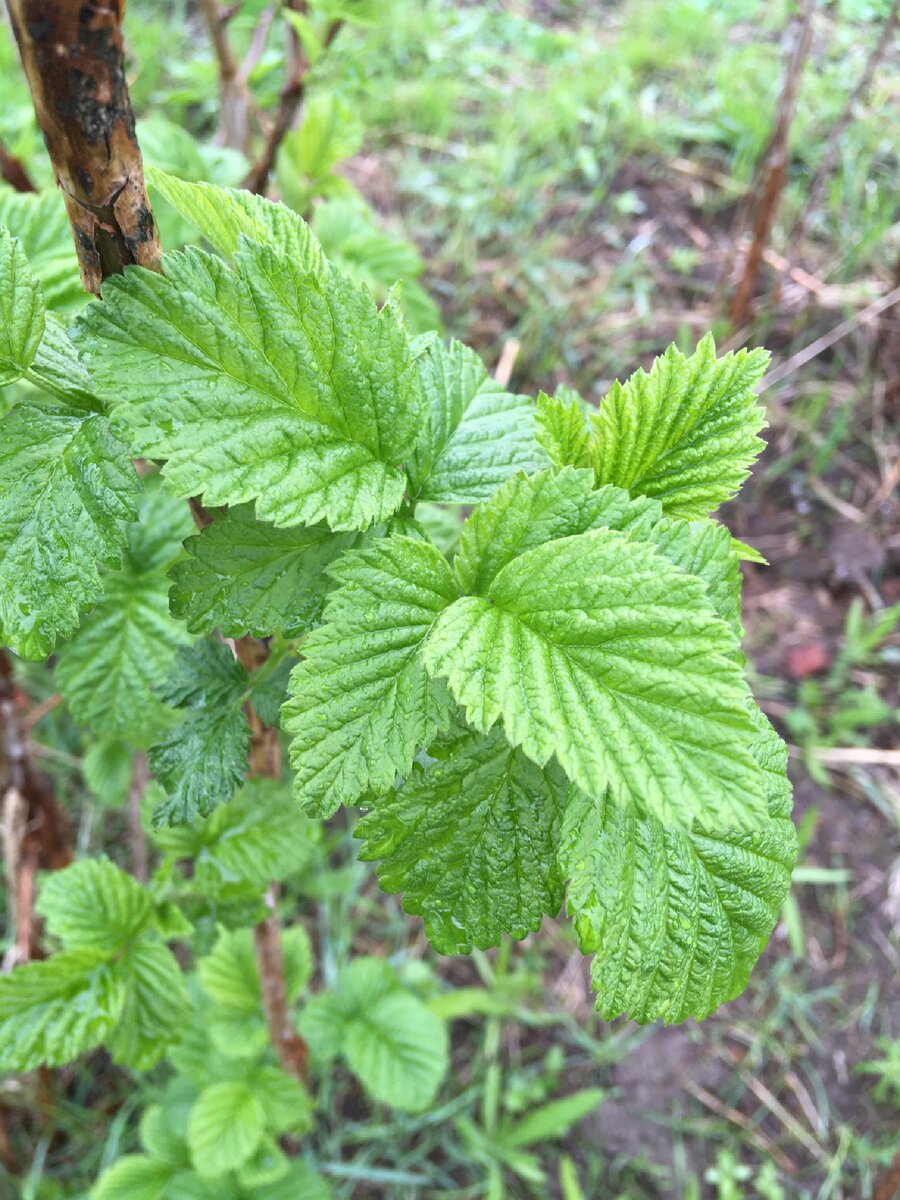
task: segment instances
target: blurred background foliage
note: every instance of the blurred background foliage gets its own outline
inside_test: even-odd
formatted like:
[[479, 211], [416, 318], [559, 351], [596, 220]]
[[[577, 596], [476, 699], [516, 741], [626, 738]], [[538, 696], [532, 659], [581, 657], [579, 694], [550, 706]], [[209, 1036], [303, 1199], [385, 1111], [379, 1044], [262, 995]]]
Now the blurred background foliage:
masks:
[[[282, 900], [314, 937], [321, 976], [331, 982], [352, 953], [388, 955], [405, 983], [452, 1023], [452, 1071], [432, 1111], [411, 1117], [371, 1105], [339, 1067], [323, 1087], [311, 1152], [341, 1197], [662, 1200], [892, 1197], [900, 1193], [900, 1004], [898, 992], [900, 757], [896, 730], [900, 616], [897, 423], [900, 395], [900, 317], [891, 297], [900, 283], [900, 99], [896, 7], [890, 0], [822, 0], [814, 10], [811, 52], [800, 83], [783, 200], [763, 259], [752, 316], [738, 329], [726, 317], [752, 221], [761, 160], [772, 131], [792, 6], [779, 0], [341, 0], [355, 15], [324, 52], [300, 19], [293, 23], [313, 61], [299, 126], [281, 143], [271, 192], [310, 218], [329, 255], [383, 298], [398, 279], [412, 328], [441, 328], [471, 343], [523, 393], [570, 385], [592, 400], [673, 341], [688, 350], [708, 327], [722, 346], [765, 343], [774, 353], [768, 451], [727, 520], [773, 564], [745, 567], [747, 645], [763, 706], [790, 742], [803, 856], [782, 922], [746, 994], [701, 1026], [667, 1029], [596, 1021], [581, 957], [562, 925], [464, 962], [436, 958], [395, 898], [382, 895], [341, 817], [327, 829]], [[167, 1070], [141, 1082], [95, 1054], [49, 1089], [45, 1078], [0, 1081], [0, 1196], [39, 1200], [84, 1196], [100, 1170], [136, 1145], [137, 1114]], [[243, 151], [219, 144], [219, 66], [197, 7], [186, 0], [128, 0], [130, 82], [145, 160], [185, 178], [238, 186], [251, 164]], [[130, 769], [108, 747], [89, 744], [53, 701], [48, 675], [33, 666], [20, 677], [22, 706], [33, 715], [34, 748], [73, 817], [79, 850], [127, 855], [123, 798]], [[70, 312], [83, 302], [62, 208], [53, 192], [40, 199], [0, 188], [0, 217], [20, 235], [57, 311]], [[226, 28], [262, 126], [280, 102], [287, 17], [268, 0], [242, 0]], [[0, 24], [0, 141], [42, 189], [53, 184], [9, 32]], [[160, 198], [156, 211], [169, 249], [195, 234]], [[875, 48], [886, 42], [865, 88], [847, 108]]]

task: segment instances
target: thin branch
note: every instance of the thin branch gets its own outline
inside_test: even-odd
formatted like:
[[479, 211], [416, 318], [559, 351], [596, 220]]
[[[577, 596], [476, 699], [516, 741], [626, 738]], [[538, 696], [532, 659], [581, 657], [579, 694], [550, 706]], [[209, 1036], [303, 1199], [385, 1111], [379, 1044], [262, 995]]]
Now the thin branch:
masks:
[[[284, 1068], [305, 1083], [308, 1077], [308, 1051], [306, 1043], [294, 1027], [291, 1017], [286, 982], [280, 924], [277, 913], [277, 887], [273, 882], [265, 895], [269, 916], [254, 927], [254, 942], [264, 1010], [272, 1044]], [[250, 773], [278, 779], [281, 773], [281, 754], [278, 730], [263, 723], [249, 703], [247, 708], [252, 732], [249, 765]], [[269, 655], [265, 643], [251, 637], [242, 637], [231, 642], [235, 656], [249, 672], [258, 669]]]
[[85, 290], [98, 295], [102, 279], [132, 263], [159, 271], [162, 250], [147, 195], [125, 74], [121, 22], [124, 0], [6, 0], [41, 130], [67, 206]]
[[22, 161], [9, 152], [4, 145], [0, 142], [0, 177], [15, 190], [21, 193], [32, 193], [37, 191]]
[[[278, 110], [261, 155], [244, 179], [242, 187], [257, 194], [264, 194], [282, 142], [294, 124], [304, 97], [309, 75], [309, 63], [297, 32], [291, 25], [287, 23], [286, 80], [281, 92]], [[332, 44], [342, 25], [341, 20], [335, 20], [328, 26], [323, 41], [323, 51]], [[285, 7], [293, 11], [304, 13], [306, 9], [305, 0], [285, 0]]]
[[797, 241], [803, 236], [810, 216], [820, 204], [824, 190], [838, 159], [841, 139], [853, 120], [855, 109], [868, 94], [876, 71], [890, 47], [900, 19], [900, 0], [894, 0], [883, 27], [876, 31], [876, 36], [859, 80], [848, 98], [841, 116], [831, 125], [824, 153], [810, 184], [804, 207], [792, 232], [792, 240]]
[[239, 150], [247, 155], [250, 149], [250, 120], [253, 104], [246, 82], [232, 48], [228, 34], [227, 23], [234, 12], [233, 8], [221, 9], [217, 0], [200, 0], [200, 5], [210, 37], [218, 68], [220, 101], [220, 120], [217, 141], [222, 145]]
[[267, 893], [266, 900], [271, 916], [254, 927], [254, 943], [262, 997], [270, 1038], [283, 1067], [302, 1082], [308, 1082], [308, 1046], [293, 1025], [287, 994], [281, 932], [276, 907], [276, 894], [274, 884]]
[[751, 239], [730, 309], [730, 322], [733, 328], [743, 327], [749, 315], [758, 275], [786, 181], [790, 133], [795, 113], [799, 85], [812, 40], [812, 24], [817, 0], [805, 0], [802, 10], [790, 26], [785, 38], [788, 48], [773, 128], [767, 148], [760, 162], [759, 177], [760, 183]]
[[149, 773], [146, 753], [140, 751], [135, 758], [128, 794], [126, 819], [131, 855], [132, 874], [140, 883], [146, 883], [149, 878], [149, 858], [147, 836], [142, 820], [141, 807], [149, 780]]
[[846, 319], [799, 351], [786, 361], [767, 374], [759, 388], [760, 392], [777, 384], [859, 327], [900, 302], [900, 285], [886, 295], [881, 297], [859, 312]]
[[33, 766], [29, 750], [25, 722], [17, 706], [11, 659], [0, 649], [0, 797], [2, 801], [2, 830], [3, 854], [16, 936], [8, 965], [26, 961], [39, 953], [34, 907], [35, 878], [38, 868], [57, 869], [67, 866], [72, 860], [71, 837], [67, 818], [58, 804], [49, 780]]
[[239, 77], [246, 85], [249, 81], [250, 76], [260, 60], [265, 49], [269, 34], [277, 12], [277, 5], [272, 4], [262, 14], [254, 31], [249, 48], [239, 70]]

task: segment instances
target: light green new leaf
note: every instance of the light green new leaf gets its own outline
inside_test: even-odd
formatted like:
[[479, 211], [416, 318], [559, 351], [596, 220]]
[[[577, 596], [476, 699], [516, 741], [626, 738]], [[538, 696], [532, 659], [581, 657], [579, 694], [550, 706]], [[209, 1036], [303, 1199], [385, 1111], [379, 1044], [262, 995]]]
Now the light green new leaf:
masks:
[[0, 387], [16, 381], [27, 371], [34, 361], [45, 327], [45, 309], [41, 288], [32, 276], [27, 259], [20, 243], [4, 226], [0, 224]]
[[133, 774], [134, 762], [134, 750], [127, 742], [113, 738], [103, 738], [89, 747], [82, 758], [81, 769], [85, 784], [103, 806], [113, 808], [122, 806], [128, 794]]
[[529, 397], [510, 394], [488, 374], [478, 354], [455, 340], [446, 345], [435, 339], [417, 361], [419, 376], [429, 409], [409, 469], [412, 497], [425, 501], [471, 503], [490, 496], [499, 484], [518, 471], [535, 471], [546, 465], [546, 459], [535, 440], [534, 403]]
[[390, 964], [376, 958], [357, 958], [342, 973], [335, 988], [311, 998], [300, 1017], [300, 1031], [308, 1041], [314, 1057], [324, 1063], [343, 1053], [349, 1066], [372, 1097], [402, 1111], [417, 1112], [431, 1104], [448, 1067], [448, 1039], [445, 1023], [402, 986]]
[[101, 405], [94, 395], [90, 375], [78, 358], [75, 348], [69, 336], [63, 319], [49, 311], [45, 317], [44, 333], [29, 372], [30, 381], [49, 395], [69, 403], [76, 409], [94, 413], [101, 412]]
[[[255, 1015], [261, 1012], [262, 1001], [259, 977], [251, 929], [231, 931], [221, 929], [212, 953], [199, 960], [198, 971], [204, 990], [217, 1004], [243, 1015]], [[293, 1002], [307, 984], [312, 972], [312, 952], [309, 938], [302, 926], [294, 925], [284, 931], [282, 937], [286, 989], [289, 1000]]]
[[174, 857], [192, 860], [192, 877], [199, 891], [214, 894], [243, 883], [262, 890], [271, 879], [280, 881], [300, 872], [310, 860], [319, 838], [320, 827], [302, 815], [287, 786], [274, 780], [254, 779], [246, 782], [229, 804], [220, 806], [206, 821], [188, 825], [159, 828], [154, 833], [154, 839], [161, 849]]
[[34, 1070], [40, 1065], [59, 1066], [96, 1047], [112, 1033], [123, 1010], [124, 991], [120, 980], [111, 968], [104, 952], [91, 946], [59, 953], [47, 960], [27, 963], [0, 977], [0, 1071], [19, 1072]]
[[47, 307], [54, 310], [70, 310], [84, 303], [85, 297], [64, 200], [60, 189], [55, 186], [39, 193], [21, 193], [0, 184], [0, 224], [13, 231], [22, 248], [32, 274], [39, 284]]
[[25, 658], [41, 659], [51, 652], [58, 636], [67, 637], [77, 628], [80, 612], [99, 597], [102, 585], [97, 565], [117, 566], [125, 539], [124, 521], [134, 520], [140, 485], [126, 449], [103, 415], [48, 397], [20, 402], [0, 422], [0, 640]]
[[455, 698], [466, 707], [468, 722], [484, 732], [501, 719], [508, 740], [541, 765], [554, 754], [570, 778], [589, 793], [602, 794], [608, 784], [617, 804], [655, 815], [668, 824], [688, 825], [696, 815], [713, 827], [752, 825], [766, 814], [760, 772], [748, 748], [754, 731], [746, 711], [747, 688], [734, 657], [737, 646], [732, 632], [713, 614], [703, 582], [682, 572], [648, 547], [610, 529], [599, 529], [537, 545], [504, 565], [481, 594], [461, 597], [439, 617], [422, 650], [428, 671], [447, 678]]
[[500, 1137], [504, 1146], [512, 1148], [519, 1148], [564, 1137], [574, 1125], [595, 1110], [603, 1101], [607, 1094], [602, 1088], [585, 1088], [544, 1104], [515, 1120], [507, 1120], [501, 1128]]
[[246, 773], [250, 728], [242, 708], [250, 677], [224, 644], [202, 640], [194, 646], [183, 648], [173, 662], [166, 680], [157, 690], [160, 699], [177, 710], [180, 718], [148, 751], [149, 768], [165, 789], [168, 798], [153, 811], [154, 824], [190, 822], [197, 816], [207, 816], [220, 804], [229, 802]]
[[148, 928], [152, 920], [152, 907], [148, 893], [136, 880], [105, 857], [80, 860], [63, 870], [48, 874], [41, 887], [36, 910], [45, 919], [48, 932], [65, 943], [67, 949], [95, 948], [111, 955], [126, 947]]
[[184, 544], [189, 557], [174, 565], [169, 576], [175, 581], [170, 593], [173, 614], [185, 620], [191, 632], [210, 632], [218, 627], [222, 635], [266, 637], [277, 631], [286, 637], [298, 637], [319, 621], [331, 583], [325, 571], [345, 550], [359, 544], [362, 534], [334, 534], [324, 525], [282, 529], [254, 518], [252, 506], [238, 506]]
[[312, 1059], [325, 1067], [341, 1054], [347, 1024], [360, 1012], [402, 987], [396, 972], [385, 960], [374, 957], [359, 957], [352, 960], [341, 973], [335, 986], [308, 999], [299, 1018], [299, 1029], [309, 1046]]
[[97, 388], [129, 426], [134, 453], [165, 460], [164, 472], [178, 496], [201, 495], [208, 506], [238, 504], [255, 499], [258, 518], [280, 525], [326, 522], [335, 530], [362, 529], [391, 515], [402, 502], [407, 477], [401, 468], [419, 432], [423, 405], [417, 372], [404, 328], [392, 304], [378, 310], [369, 295], [330, 269], [323, 279], [306, 274], [293, 258], [246, 241], [236, 255], [233, 271], [219, 258], [194, 249], [167, 257], [167, 276], [135, 269], [106, 281], [103, 303], [92, 304], [77, 325], [80, 345], [91, 356]]
[[712, 335], [705, 336], [689, 359], [672, 345], [655, 363], [649, 374], [639, 370], [623, 385], [616, 382], [593, 419], [593, 460], [598, 484], [613, 483], [634, 493], [659, 498], [667, 515], [689, 518], [705, 516], [735, 494], [749, 475], [749, 469], [765, 444], [756, 436], [765, 424], [753, 390], [768, 365], [769, 354], [761, 349], [731, 353], [718, 360]]
[[155, 1158], [144, 1155], [126, 1155], [115, 1162], [102, 1176], [91, 1192], [91, 1200], [170, 1200], [169, 1186], [177, 1172], [172, 1166]]
[[148, 1070], [158, 1062], [181, 1031], [188, 1014], [188, 1003], [182, 972], [172, 953], [160, 943], [144, 941], [129, 948], [113, 965], [113, 971], [123, 985], [124, 1001], [119, 1023], [114, 1031], [105, 1041], [114, 1062], [141, 1071]]
[[536, 439], [554, 465], [560, 467], [568, 465], [579, 468], [589, 468], [592, 463], [590, 434], [585, 406], [576, 400], [567, 400], [559, 396], [551, 397], [542, 391], [538, 396], [536, 419]]
[[76, 719], [99, 734], [125, 737], [139, 745], [147, 745], [169, 721], [169, 712], [154, 694], [166, 678], [177, 648], [191, 641], [184, 627], [169, 615], [165, 570], [179, 552], [181, 540], [192, 526], [186, 506], [168, 494], [157, 476], [146, 479], [140, 505], [140, 523], [130, 526], [122, 568], [105, 576], [102, 596], [72, 640], [61, 650], [56, 673], [57, 685]]
[[763, 716], [757, 713], [753, 752], [763, 774], [769, 819], [755, 831], [711, 834], [698, 828], [686, 834], [665, 826], [655, 818], [629, 814], [607, 797], [597, 802], [574, 790], [566, 816], [561, 863], [569, 881], [567, 902], [584, 953], [595, 953], [591, 976], [598, 994], [597, 1008], [607, 1020], [626, 1013], [639, 1022], [701, 1019], [740, 993], [773, 928], [786, 895], [797, 850], [797, 838], [790, 818], [791, 794], [786, 775], [786, 749]]
[[291, 1162], [287, 1173], [280, 1178], [264, 1185], [257, 1185], [254, 1189], [253, 1200], [333, 1200], [333, 1191], [325, 1178], [318, 1174], [301, 1159], [296, 1159]]
[[292, 736], [291, 761], [296, 771], [296, 795], [310, 813], [329, 816], [341, 803], [354, 803], [367, 791], [383, 792], [393, 785], [397, 773], [408, 771], [416, 751], [447, 723], [448, 706], [445, 688], [431, 684], [418, 653], [437, 616], [458, 595], [450, 567], [437, 549], [427, 542], [394, 535], [344, 555], [330, 571], [338, 586], [328, 597], [324, 624], [310, 634], [303, 647], [305, 657], [291, 675], [291, 697], [283, 708], [283, 728]]
[[265, 1108], [248, 1085], [240, 1082], [223, 1082], [210, 1085], [201, 1094], [191, 1111], [188, 1129], [188, 1140], [193, 1164], [200, 1176], [212, 1178], [240, 1168], [254, 1154], [265, 1132]]
[[663, 517], [660, 502], [641, 496], [631, 499], [625, 490], [609, 485], [594, 489], [591, 472], [565, 466], [557, 472], [546, 471], [530, 476], [518, 476], [504, 484], [490, 500], [478, 506], [464, 525], [455, 567], [463, 589], [472, 592], [483, 591], [503, 566], [527, 550], [548, 541], [606, 527], [625, 533], [630, 540], [648, 542], [673, 564], [703, 581], [716, 612], [740, 635], [740, 563], [727, 530], [709, 520], [689, 521]]
[[324, 256], [307, 223], [289, 207], [240, 189], [224, 188], [209, 183], [184, 181], [155, 167], [147, 167], [146, 174], [150, 187], [159, 192], [178, 213], [197, 228], [210, 245], [226, 256], [234, 256], [242, 236], [259, 243], [267, 243], [292, 260], [303, 271], [324, 278], [326, 267]]
[[420, 1112], [432, 1104], [448, 1067], [448, 1038], [445, 1024], [418, 999], [402, 991], [393, 991], [359, 1012], [346, 1026], [343, 1049], [347, 1064], [373, 1098], [401, 1111]]
[[662, 516], [658, 502], [640, 496], [632, 500], [623, 489], [608, 487], [594, 489], [591, 472], [567, 467], [559, 471], [548, 470], [529, 476], [519, 474], [505, 483], [490, 499], [477, 507], [464, 525], [454, 566], [463, 590], [472, 593], [485, 591], [503, 567], [527, 551], [550, 541], [602, 528], [627, 531], [629, 538], [643, 539]]
[[705, 585], [710, 602], [718, 615], [727, 622], [738, 639], [743, 636], [740, 613], [742, 580], [739, 557], [727, 528], [707, 519], [688, 521], [663, 517], [644, 537], [626, 527], [625, 533], [636, 540], [646, 540], [656, 547], [658, 552], [682, 570], [699, 578]]
[[167, 581], [163, 573], [135, 576], [126, 569], [106, 577], [104, 594], [72, 641], [62, 648], [56, 670], [56, 683], [76, 720], [100, 733], [124, 736], [141, 746], [158, 735], [170, 720], [169, 713], [153, 692], [164, 681], [177, 649], [190, 640], [184, 627], [168, 615]]
[[544, 914], [555, 915], [562, 904], [562, 883], [557, 866], [557, 841], [568, 785], [562, 771], [553, 762], [541, 770], [519, 750], [512, 749], [498, 729], [485, 735], [460, 727], [429, 752], [436, 757], [424, 771], [415, 767], [401, 787], [380, 800], [357, 826], [354, 834], [364, 841], [360, 859], [381, 859], [379, 878], [386, 891], [404, 893], [404, 909], [423, 917], [430, 942], [441, 953], [465, 953], [499, 944], [504, 931], [520, 938], [539, 928]]
[[307, 1132], [312, 1126], [312, 1100], [306, 1089], [295, 1079], [288, 1075], [280, 1068], [263, 1065], [255, 1069], [247, 1081], [263, 1105], [265, 1111], [268, 1130], [276, 1136], [289, 1132], [296, 1134]]

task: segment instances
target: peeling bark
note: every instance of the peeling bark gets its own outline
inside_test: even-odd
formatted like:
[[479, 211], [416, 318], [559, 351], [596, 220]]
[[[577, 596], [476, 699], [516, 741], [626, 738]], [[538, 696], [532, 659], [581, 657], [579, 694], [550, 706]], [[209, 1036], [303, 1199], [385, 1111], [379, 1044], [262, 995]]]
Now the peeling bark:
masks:
[[35, 108], [58, 182], [64, 194], [85, 289], [99, 295], [101, 280], [133, 263], [159, 271], [162, 252], [146, 190], [125, 73], [121, 21], [126, 0], [6, 0]]

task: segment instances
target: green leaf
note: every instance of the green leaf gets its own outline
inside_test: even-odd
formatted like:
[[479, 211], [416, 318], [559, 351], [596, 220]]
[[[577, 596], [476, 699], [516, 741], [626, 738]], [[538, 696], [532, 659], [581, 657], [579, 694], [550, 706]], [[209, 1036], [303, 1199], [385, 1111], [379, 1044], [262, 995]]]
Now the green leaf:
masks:
[[288, 1169], [289, 1160], [274, 1137], [266, 1133], [253, 1155], [240, 1169], [237, 1174], [237, 1181], [241, 1189], [247, 1189], [255, 1199], [257, 1187], [279, 1181], [283, 1178]]
[[190, 1165], [185, 1134], [186, 1120], [195, 1095], [191, 1085], [185, 1081], [177, 1078], [170, 1081], [163, 1094], [163, 1103], [150, 1105], [144, 1108], [140, 1118], [139, 1133], [141, 1146], [150, 1156], [177, 1168]]
[[353, 804], [368, 790], [385, 791], [393, 784], [397, 773], [407, 771], [418, 748], [426, 743], [446, 724], [448, 709], [445, 689], [430, 684], [418, 652], [438, 614], [455, 598], [456, 589], [448, 563], [430, 543], [403, 536], [393, 536], [345, 554], [330, 571], [339, 586], [328, 596], [324, 624], [309, 635], [302, 649], [306, 657], [291, 673], [291, 697], [283, 708], [283, 728], [292, 736], [291, 761], [296, 771], [295, 794], [309, 812], [322, 816], [332, 814], [340, 803]]
[[357, 825], [355, 835], [364, 841], [360, 859], [382, 859], [378, 874], [384, 890], [404, 893], [404, 909], [424, 917], [426, 931], [433, 946], [441, 953], [470, 953], [474, 945], [482, 949], [499, 944], [504, 931], [519, 938], [539, 928], [544, 914], [555, 915], [562, 904], [563, 888], [556, 861], [559, 826], [565, 803], [567, 780], [554, 762], [543, 770], [509, 745], [499, 731], [483, 735], [461, 727], [440, 743], [426, 771], [415, 767], [403, 785], [383, 799]]
[[485, 733], [501, 718], [507, 739], [541, 766], [554, 753], [569, 777], [586, 791], [601, 795], [608, 784], [617, 803], [675, 824], [689, 825], [695, 815], [715, 827], [752, 824], [765, 814], [760, 772], [748, 748], [754, 732], [746, 710], [747, 688], [734, 657], [738, 646], [731, 631], [714, 614], [701, 581], [679, 570], [651, 549], [607, 528], [534, 545], [494, 573], [497, 562], [513, 553], [499, 520], [494, 538], [486, 542], [482, 560], [467, 551], [466, 532], [456, 566], [462, 581], [487, 579], [480, 594], [465, 596], [444, 610], [421, 651], [429, 672], [447, 678], [454, 697], [465, 706], [468, 722]]
[[148, 182], [181, 216], [194, 225], [211, 246], [230, 258], [236, 253], [242, 236], [261, 243], [267, 243], [293, 260], [299, 269], [323, 278], [326, 270], [324, 255], [309, 227], [298, 214], [286, 206], [239, 189], [225, 188], [204, 182], [187, 182], [154, 167], [147, 167], [146, 172]]
[[536, 439], [554, 465], [558, 467], [569, 465], [579, 468], [589, 468], [591, 464], [591, 441], [585, 405], [575, 400], [568, 400], [557, 395], [554, 399], [542, 391], [538, 396], [536, 419]]
[[42, 659], [51, 652], [58, 636], [67, 637], [77, 628], [80, 612], [98, 599], [102, 586], [98, 566], [117, 566], [126, 535], [122, 522], [135, 519], [139, 483], [126, 449], [104, 416], [48, 397], [19, 402], [0, 422], [0, 640], [24, 658]]
[[124, 1004], [119, 1022], [113, 1034], [104, 1040], [115, 1063], [142, 1071], [148, 1070], [157, 1063], [181, 1031], [188, 1012], [188, 1004], [182, 972], [172, 953], [160, 943], [146, 941], [130, 947], [115, 963], [113, 969], [124, 988]]
[[337, 20], [346, 21], [363, 26], [376, 25], [384, 14], [384, 6], [377, 0], [312, 0], [311, 7], [326, 16], [331, 20]]
[[661, 518], [661, 509], [657, 502], [641, 497], [631, 499], [623, 489], [607, 487], [594, 490], [591, 472], [567, 467], [560, 471], [543, 471], [531, 476], [518, 475], [503, 485], [490, 500], [478, 506], [464, 525], [454, 566], [463, 590], [470, 593], [483, 592], [506, 565], [525, 552], [550, 541], [601, 528], [627, 531], [629, 538], [643, 539]]
[[278, 168], [281, 173], [290, 171], [313, 182], [327, 178], [337, 164], [357, 153], [362, 145], [364, 129], [357, 115], [346, 100], [334, 93], [318, 92], [305, 104], [302, 125], [285, 138], [280, 151]]
[[255, 1070], [248, 1081], [262, 1104], [265, 1111], [268, 1130], [275, 1135], [290, 1133], [297, 1135], [307, 1132], [312, 1126], [312, 1099], [304, 1087], [296, 1080], [279, 1068], [268, 1066], [261, 1066]]
[[402, 986], [394, 970], [384, 960], [368, 957], [355, 959], [342, 973], [335, 988], [313, 997], [304, 1008], [299, 1025], [315, 1058], [324, 1064], [342, 1052], [350, 1068], [373, 1098], [406, 1112], [420, 1111], [431, 1104], [448, 1067], [448, 1039], [445, 1023]]
[[189, 822], [198, 816], [208, 816], [217, 805], [229, 802], [246, 774], [250, 728], [241, 707], [249, 686], [248, 674], [224, 644], [201, 640], [194, 646], [182, 649], [172, 664], [167, 681], [157, 690], [161, 699], [178, 710], [182, 720], [167, 731], [148, 753], [148, 767], [167, 791], [167, 799], [153, 810], [154, 824]]
[[698, 826], [690, 833], [678, 832], [655, 819], [628, 813], [607, 797], [597, 801], [577, 792], [572, 795], [566, 816], [561, 863], [569, 881], [567, 902], [583, 952], [596, 954], [591, 968], [599, 1012], [608, 1020], [624, 1013], [643, 1023], [661, 1019], [670, 1024], [692, 1016], [701, 1019], [740, 993], [775, 924], [788, 889], [797, 850], [797, 838], [790, 819], [791, 793], [786, 774], [787, 749], [757, 710], [755, 724], [758, 734], [752, 748], [764, 779], [768, 818], [757, 830], [712, 833]]
[[91, 1193], [91, 1200], [168, 1200], [168, 1189], [176, 1170], [171, 1165], [145, 1155], [125, 1155], [105, 1171]]
[[422, 400], [415, 365], [401, 321], [390, 304], [378, 311], [370, 297], [331, 269], [323, 279], [307, 274], [297, 262], [267, 247], [244, 242], [232, 271], [219, 259], [194, 249], [167, 257], [167, 276], [135, 269], [105, 282], [104, 303], [91, 305], [78, 324], [80, 344], [92, 359], [97, 386], [129, 426], [134, 453], [167, 460], [163, 470], [178, 496], [202, 495], [206, 505], [233, 505], [256, 499], [257, 517], [282, 525], [326, 521], [335, 530], [361, 529], [388, 517], [402, 502], [406, 477], [400, 466], [412, 448], [421, 422]]
[[[682, 570], [699, 578], [705, 584], [708, 597], [717, 614], [728, 624], [739, 640], [743, 635], [740, 613], [742, 580], [739, 557], [730, 534], [726, 528], [707, 519], [691, 521], [663, 518], [646, 534], [646, 540], [656, 547], [658, 552]], [[631, 530], [625, 529], [629, 536], [636, 536]]]
[[152, 907], [148, 893], [134, 878], [116, 866], [106, 857], [80, 860], [65, 869], [48, 874], [42, 885], [36, 909], [45, 920], [48, 933], [62, 940], [68, 949], [94, 948], [112, 955], [129, 945], [151, 925]]
[[281, 716], [281, 709], [287, 698], [290, 674], [297, 661], [293, 656], [286, 656], [279, 661], [274, 670], [265, 672], [261, 670], [252, 672], [250, 680], [251, 688], [250, 699], [256, 714], [265, 725], [276, 728], [280, 726]]
[[105, 807], [119, 807], [123, 805], [128, 794], [132, 779], [134, 763], [134, 751], [126, 742], [117, 739], [105, 738], [91, 745], [82, 759], [81, 768], [85, 784]]
[[294, 1160], [290, 1165], [288, 1173], [276, 1181], [254, 1188], [254, 1200], [332, 1200], [333, 1193], [329, 1184], [324, 1178], [316, 1173], [301, 1160]]
[[229, 804], [218, 808], [205, 822], [157, 829], [154, 840], [166, 852], [177, 858], [193, 859], [192, 879], [203, 894], [214, 894], [231, 885], [243, 882], [261, 891], [271, 879], [280, 881], [300, 872], [310, 862], [319, 838], [320, 827], [302, 815], [287, 786], [273, 780], [255, 779], [245, 782]]
[[45, 311], [41, 288], [32, 276], [27, 259], [20, 243], [4, 226], [0, 225], [0, 387], [16, 381], [30, 368], [34, 360], [44, 331]]
[[455, 340], [446, 345], [435, 339], [417, 361], [419, 375], [429, 410], [409, 469], [412, 495], [416, 500], [469, 503], [489, 497], [499, 485], [518, 470], [535, 471], [547, 463], [535, 440], [534, 402], [527, 397], [510, 394], [488, 374], [478, 355]]
[[265, 1129], [265, 1108], [248, 1085], [240, 1082], [224, 1082], [211, 1085], [203, 1091], [192, 1109], [188, 1129], [188, 1140], [194, 1167], [202, 1177], [213, 1178], [239, 1168], [252, 1157], [262, 1139]]
[[441, 318], [437, 306], [417, 280], [422, 273], [424, 265], [415, 245], [381, 226], [379, 217], [358, 198], [333, 198], [316, 205], [312, 218], [313, 227], [329, 260], [340, 271], [369, 289], [379, 302], [387, 298], [392, 288], [401, 280], [403, 285], [395, 293], [412, 333], [416, 334], [440, 328]]
[[31, 272], [40, 285], [47, 308], [67, 311], [82, 304], [85, 298], [65, 205], [60, 189], [55, 186], [39, 193], [21, 193], [0, 185], [0, 224], [14, 231], [28, 262]]
[[341, 1053], [346, 1027], [362, 1010], [403, 987], [395, 971], [385, 960], [370, 956], [354, 958], [341, 973], [336, 986], [307, 1000], [299, 1020], [300, 1031], [308, 1043], [313, 1059], [323, 1065], [327, 1065]]
[[707, 334], [689, 359], [672, 345], [647, 374], [639, 370], [623, 385], [616, 382], [592, 421], [594, 466], [598, 484], [613, 483], [635, 493], [659, 498], [667, 515], [691, 518], [709, 514], [738, 491], [764, 444], [756, 435], [764, 427], [763, 410], [757, 406], [753, 389], [765, 370], [770, 356], [763, 349], [730, 353], [717, 360], [714, 339]]
[[575, 1124], [597, 1109], [606, 1097], [606, 1092], [600, 1088], [586, 1088], [552, 1101], [530, 1111], [510, 1128], [501, 1131], [502, 1144], [508, 1148], [518, 1148], [564, 1137]]
[[78, 359], [77, 352], [69, 336], [63, 319], [49, 311], [45, 317], [44, 333], [29, 372], [30, 381], [53, 397], [70, 402], [75, 408], [97, 413], [101, 411], [101, 405], [93, 393], [92, 381], [83, 363]]
[[[233, 1014], [255, 1015], [261, 1012], [262, 1001], [258, 970], [251, 929], [231, 931], [222, 928], [212, 952], [199, 961], [198, 972], [205, 991], [218, 1004], [230, 1009]], [[294, 925], [282, 932], [282, 945], [287, 993], [290, 1001], [295, 1000], [308, 982], [312, 972], [312, 951], [308, 936], [302, 926]]]
[[277, 631], [286, 637], [300, 636], [319, 621], [330, 584], [326, 570], [345, 550], [359, 543], [361, 535], [353, 533], [335, 534], [323, 525], [282, 529], [254, 518], [252, 506], [237, 506], [184, 544], [189, 557], [174, 565], [169, 576], [175, 581], [170, 593], [173, 614], [185, 620], [191, 632], [210, 632], [217, 628], [226, 636], [268, 636]]
[[445, 1024], [414, 996], [396, 990], [359, 1011], [348, 1023], [345, 1030], [343, 1051], [349, 1067], [374, 1099], [404, 1112], [419, 1112], [430, 1106], [446, 1073], [448, 1064], [448, 1039]]
[[59, 1066], [96, 1047], [111, 1034], [120, 1016], [124, 1000], [122, 984], [110, 967], [105, 953], [92, 946], [58, 953], [47, 960], [27, 963], [0, 977], [0, 1071], [19, 1072], [34, 1070], [40, 1065]]

